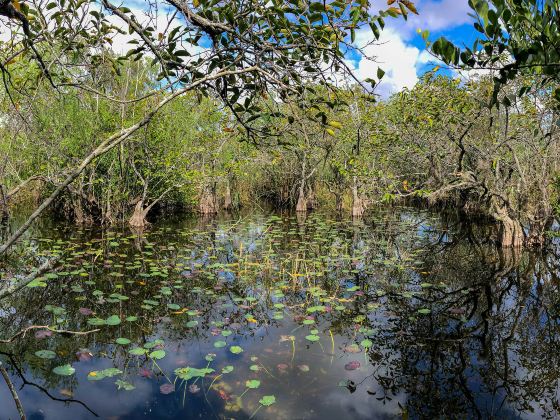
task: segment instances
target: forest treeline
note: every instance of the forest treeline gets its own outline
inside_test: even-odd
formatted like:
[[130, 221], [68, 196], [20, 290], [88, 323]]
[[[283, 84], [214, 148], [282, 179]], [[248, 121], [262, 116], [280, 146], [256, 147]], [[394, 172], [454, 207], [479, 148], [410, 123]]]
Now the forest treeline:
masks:
[[[502, 246], [543, 245], [558, 212], [560, 187], [558, 138], [560, 91], [560, 37], [557, 0], [469, 0], [477, 38], [472, 47], [459, 47], [443, 37], [433, 41], [427, 31], [420, 31], [428, 50], [448, 71], [428, 71], [414, 87], [377, 102], [372, 94], [385, 73], [381, 68], [364, 81], [355, 77], [347, 62], [348, 55], [372, 60], [356, 42], [357, 31], [370, 33], [373, 44], [390, 19], [408, 19], [419, 12], [410, 0], [383, 1], [377, 13], [373, 1], [265, 0], [197, 0], [139, 1], [133, 9], [104, 0], [54, 0], [49, 2], [8, 0], [0, 2], [0, 14], [12, 37], [0, 46], [0, 71], [2, 78], [0, 141], [0, 207], [6, 218], [15, 202], [33, 203], [34, 213], [0, 245], [2, 256], [47, 208], [79, 224], [127, 224], [142, 229], [157, 210], [197, 212], [208, 215], [264, 202], [303, 213], [319, 207], [360, 218], [378, 204], [408, 203], [460, 210], [466, 216], [492, 220], [498, 229], [495, 241]], [[128, 45], [128, 53], [115, 53], [115, 39]]]
[[[115, 148], [85, 169], [74, 183], [57, 197], [53, 210], [78, 223], [145, 225], [153, 209], [211, 214], [266, 202], [274, 206], [305, 212], [319, 207], [360, 218], [374, 205], [408, 202], [431, 206], [460, 208], [466, 215], [485, 217], [501, 224], [501, 244], [542, 243], [559, 208], [560, 178], [560, 157], [557, 108], [547, 85], [517, 100], [509, 107], [488, 107], [493, 90], [491, 76], [477, 76], [465, 81], [428, 72], [414, 88], [397, 93], [387, 100], [375, 102], [357, 90], [338, 90], [336, 106], [324, 104], [305, 110], [289, 104], [281, 104], [281, 117], [259, 122], [264, 127], [272, 126], [266, 137], [252, 138], [218, 100], [193, 93], [182, 96], [163, 109], [150, 123], [133, 135], [125, 147]], [[117, 77], [105, 77], [103, 90], [114, 92], [123, 102], [117, 103], [91, 91], [72, 91], [62, 95], [51, 89], [43, 89], [18, 109], [10, 110], [0, 136], [2, 193], [3, 203], [31, 200], [39, 201], [62, 182], [66, 168], [73, 167], [82, 159], [84, 150], [91, 150], [103, 138], [147, 112], [155, 98], [142, 102], [126, 102], [156, 85], [153, 70], [147, 62], [136, 61]], [[519, 78], [500, 94], [506, 98], [522, 86], [535, 83], [529, 78]], [[259, 100], [264, 108], [278, 105], [263, 95]], [[313, 94], [319, 96], [329, 94], [317, 85]]]

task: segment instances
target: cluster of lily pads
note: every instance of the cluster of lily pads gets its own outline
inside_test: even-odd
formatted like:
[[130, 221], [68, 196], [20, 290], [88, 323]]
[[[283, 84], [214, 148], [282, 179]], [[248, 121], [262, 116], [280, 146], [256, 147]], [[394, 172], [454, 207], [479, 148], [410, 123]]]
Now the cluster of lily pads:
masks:
[[[173, 330], [181, 340], [198, 340], [218, 335], [211, 345], [223, 360], [229, 355], [243, 355], [242, 339], [260, 328], [296, 324], [290, 334], [280, 336], [280, 343], [286, 342], [290, 348], [289, 364], [278, 364], [280, 374], [294, 364], [298, 348], [317, 348], [332, 359], [338, 351], [334, 336], [342, 334], [341, 325], [346, 325], [352, 342], [343, 349], [346, 355], [363, 351], [366, 364], [376, 331], [370, 325], [388, 292], [413, 300], [426, 289], [439, 286], [424, 283], [412, 290], [371, 282], [372, 278], [383, 278], [379, 273], [406, 272], [421, 264], [413, 253], [405, 258], [380, 254], [376, 242], [352, 237], [357, 232], [342, 223], [318, 218], [300, 226], [294, 220], [273, 216], [263, 221], [171, 231], [165, 228], [155, 229], [140, 237], [116, 231], [98, 237], [38, 240], [41, 256], [60, 256], [58, 264], [49, 272], [28, 284], [29, 293], [43, 289], [47, 295], [52, 290], [63, 290], [65, 299], [45, 305], [44, 312], [53, 330], [95, 328], [98, 342], [112, 346], [115, 354], [125, 354], [126, 365], [90, 371], [86, 378], [92, 382], [112, 379], [119, 390], [130, 391], [135, 389], [135, 375], [131, 374], [130, 365], [147, 370], [139, 376], [159, 375], [165, 382], [159, 387], [162, 394], [181, 394], [184, 402], [187, 393], [224, 391], [223, 378], [234, 371], [234, 365], [213, 366], [216, 354], [206, 354], [206, 366], [181, 366], [168, 373], [160, 363], [167, 355], [164, 339], [158, 337]], [[52, 373], [62, 376], [75, 375], [73, 361], [69, 359], [53, 368]], [[35, 356], [46, 361], [64, 359], [56, 350], [44, 348], [34, 351]], [[261, 386], [261, 379], [246, 379], [244, 389], [237, 398]], [[260, 395], [258, 409], [276, 403], [275, 395]], [[348, 372], [362, 368], [360, 361], [351, 360], [344, 367]], [[256, 373], [267, 368], [254, 362], [248, 369]], [[432, 310], [422, 307], [416, 309], [416, 315], [428, 315]], [[99, 351], [80, 348], [79, 352], [86, 352], [99, 358]], [[298, 364], [299, 372], [309, 372], [309, 365]], [[204, 380], [209, 378], [211, 385], [203, 386]], [[47, 337], [52, 344], [56, 337]]]

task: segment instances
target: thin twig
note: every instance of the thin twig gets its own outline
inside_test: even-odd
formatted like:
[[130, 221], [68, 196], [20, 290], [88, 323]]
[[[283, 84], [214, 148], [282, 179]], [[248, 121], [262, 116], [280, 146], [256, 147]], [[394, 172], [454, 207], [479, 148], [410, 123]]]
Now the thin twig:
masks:
[[54, 333], [74, 335], [86, 335], [100, 331], [100, 329], [98, 329], [87, 331], [80, 331], [58, 330], [51, 328], [53, 327], [42, 325], [44, 326], [39, 326], [33, 325], [35, 326], [30, 326], [24, 329], [17, 333], [9, 339], [4, 339], [0, 340], [0, 343], [11, 343], [16, 339], [21, 336], [25, 336], [28, 331], [35, 329], [45, 329]]
[[0, 371], [11, 393], [17, 408], [18, 412], [20, 416], [21, 420], [26, 420], [26, 416], [23, 407], [16, 390], [12, 382], [11, 381], [8, 373], [0, 360]]

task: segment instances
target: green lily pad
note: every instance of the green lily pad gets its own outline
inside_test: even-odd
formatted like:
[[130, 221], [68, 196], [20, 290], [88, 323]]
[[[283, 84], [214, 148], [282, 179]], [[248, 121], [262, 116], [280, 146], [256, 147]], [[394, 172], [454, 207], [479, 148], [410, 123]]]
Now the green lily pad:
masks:
[[70, 364], [68, 364], [64, 365], [55, 367], [52, 371], [56, 374], [62, 376], [69, 376], [74, 374], [75, 370]]
[[53, 359], [56, 357], [56, 353], [54, 351], [48, 350], [40, 350], [35, 352], [35, 355], [43, 359]]
[[230, 350], [231, 353], [235, 354], [239, 354], [244, 351], [243, 350], [240, 346], [231, 346], [229, 350]]
[[245, 386], [250, 389], [255, 389], [259, 388], [261, 382], [258, 380], [247, 380]]
[[129, 354], [136, 356], [141, 356], [146, 354], [147, 352], [147, 350], [143, 348], [139, 347], [138, 347], [129, 351]]
[[166, 353], [164, 350], [158, 350], [151, 352], [149, 355], [150, 358], [157, 360], [163, 359], [165, 357]]
[[107, 325], [114, 326], [119, 325], [121, 322], [121, 320], [119, 316], [117, 315], [113, 315], [111, 316], [105, 320], [105, 322]]
[[360, 342], [361, 346], [365, 348], [371, 348], [373, 344], [373, 342], [372, 341], [368, 339], [365, 339]]
[[136, 387], [132, 384], [126, 381], [120, 379], [115, 382], [115, 383], [117, 386], [118, 390], [124, 389], [126, 391], [131, 391], [135, 389]]
[[269, 395], [271, 396], [263, 396], [259, 401], [260, 404], [264, 406], [269, 406], [275, 403], [276, 401], [276, 399], [274, 395]]

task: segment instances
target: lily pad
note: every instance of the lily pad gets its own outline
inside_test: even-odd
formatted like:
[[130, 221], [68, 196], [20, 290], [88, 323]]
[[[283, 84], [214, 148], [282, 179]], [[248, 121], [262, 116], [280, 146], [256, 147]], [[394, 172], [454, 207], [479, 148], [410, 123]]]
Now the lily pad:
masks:
[[107, 325], [114, 326], [119, 325], [121, 322], [121, 320], [119, 316], [117, 315], [113, 315], [111, 316], [105, 320], [105, 322]]
[[264, 406], [269, 406], [275, 403], [276, 401], [276, 399], [274, 395], [271, 395], [267, 396], [263, 396], [259, 401], [260, 404]]
[[164, 358], [166, 354], [167, 353], [163, 350], [157, 350], [150, 353], [149, 356], [152, 359], [159, 360]]
[[67, 365], [58, 366], [53, 369], [53, 373], [54, 373], [61, 376], [69, 376], [75, 374], [75, 369], [69, 364], [65, 364]]
[[230, 352], [234, 354], [239, 354], [244, 351], [243, 350], [240, 346], [231, 346], [230, 348]]
[[252, 379], [254, 380], [247, 380], [245, 384], [247, 388], [252, 389], [256, 389], [260, 387], [260, 383], [262, 383], [258, 380]]
[[54, 351], [48, 350], [40, 350], [35, 352], [35, 355], [43, 359], [53, 359], [56, 357], [56, 353]]

